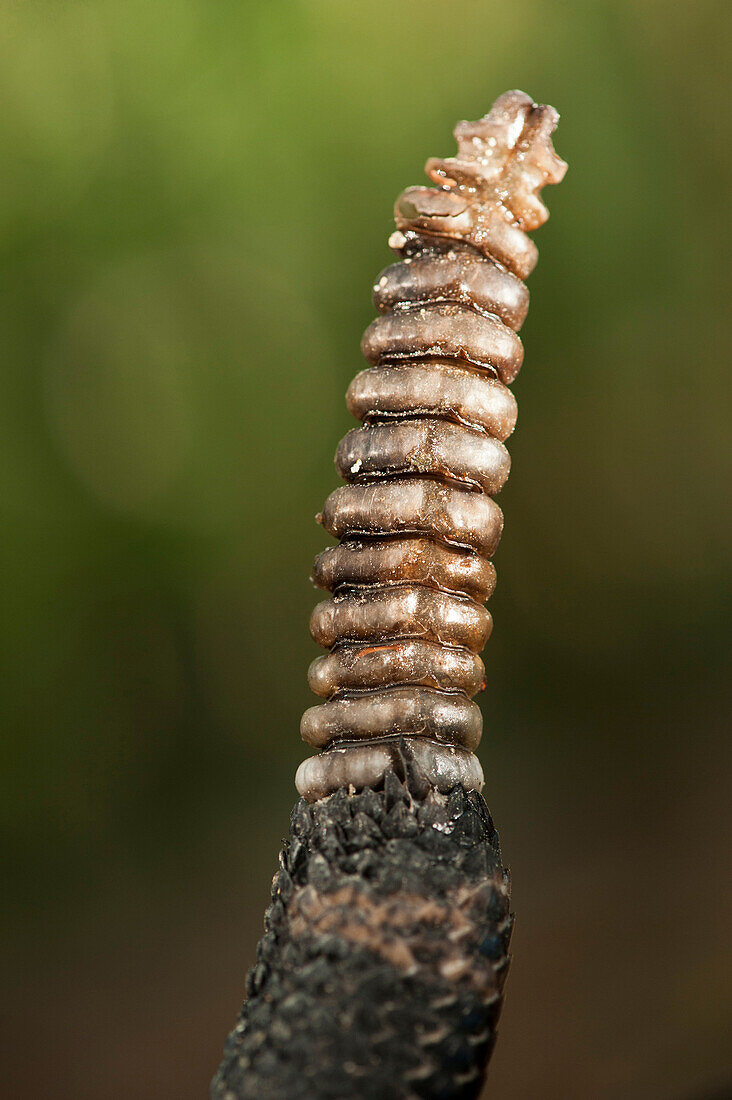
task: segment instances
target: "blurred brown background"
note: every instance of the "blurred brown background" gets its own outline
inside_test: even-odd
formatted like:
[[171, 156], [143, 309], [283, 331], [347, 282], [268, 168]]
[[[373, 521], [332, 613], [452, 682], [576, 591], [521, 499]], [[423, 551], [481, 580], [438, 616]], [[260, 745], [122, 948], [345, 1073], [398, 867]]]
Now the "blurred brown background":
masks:
[[564, 184], [546, 193], [553, 218], [537, 235], [542, 259], [534, 276], [511, 479], [500, 500], [506, 515], [484, 700], [486, 793], [514, 876], [514, 963], [489, 1093], [504, 1098], [691, 1100], [722, 1093], [732, 1080], [729, 706], [724, 591], [728, 527], [729, 249], [721, 240], [729, 205], [728, 3], [645, 0], [501, 3], [184, 0], [7, 0], [0, 9], [0, 241], [2, 248], [0, 427], [2, 502], [3, 819], [10, 870], [4, 917], [6, 1096], [69, 1100], [202, 1098], [241, 999], [293, 793], [309, 659], [310, 563], [325, 538], [312, 519], [336, 481], [330, 456], [349, 422], [342, 394], [360, 364], [358, 340], [371, 315], [371, 280], [387, 262], [392, 200], [404, 186], [421, 181], [426, 156], [451, 153], [454, 121], [481, 116], [504, 88], [521, 87], [563, 113], [555, 145], [571, 166]]

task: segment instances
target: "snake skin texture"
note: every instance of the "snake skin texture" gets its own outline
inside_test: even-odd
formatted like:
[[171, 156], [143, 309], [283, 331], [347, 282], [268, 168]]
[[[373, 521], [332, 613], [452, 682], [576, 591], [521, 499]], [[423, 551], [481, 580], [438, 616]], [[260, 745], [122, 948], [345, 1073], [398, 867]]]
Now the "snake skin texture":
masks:
[[293, 810], [289, 837], [283, 846], [256, 963], [247, 977], [247, 1000], [226, 1045], [223, 1063], [211, 1087], [212, 1100], [392, 1100], [466, 1098], [478, 1096], [495, 1037], [508, 961], [507, 951], [511, 928], [507, 873], [502, 867], [498, 838], [482, 796], [459, 787], [444, 795], [427, 782], [403, 746], [398, 768], [387, 772], [382, 788], [348, 795], [344, 789], [311, 805], [302, 798]]

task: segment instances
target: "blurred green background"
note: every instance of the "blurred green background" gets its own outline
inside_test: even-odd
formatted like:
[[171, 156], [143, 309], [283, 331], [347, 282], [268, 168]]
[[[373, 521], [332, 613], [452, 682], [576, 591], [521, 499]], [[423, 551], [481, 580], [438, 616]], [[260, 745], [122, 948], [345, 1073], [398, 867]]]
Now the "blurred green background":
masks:
[[95, 1100], [203, 1097], [242, 996], [294, 790], [299, 715], [308, 704], [310, 562], [325, 540], [312, 519], [336, 481], [330, 458], [349, 421], [342, 394], [357, 369], [373, 276], [387, 263], [392, 201], [405, 185], [420, 182], [426, 156], [452, 153], [454, 121], [481, 116], [504, 89], [519, 86], [562, 112], [555, 147], [571, 164], [564, 184], [545, 193], [553, 218], [537, 235], [542, 258], [531, 283], [512, 477], [500, 500], [506, 515], [484, 699], [486, 790], [514, 876], [515, 956], [490, 1094], [507, 1098], [693, 1100], [732, 1082], [729, 840], [730, 749], [724, 580], [728, 524], [729, 250], [721, 240], [730, 198], [729, 96], [723, 85], [731, 19], [727, 3], [648, 0], [500, 3], [189, 0], [5, 0], [0, 10], [0, 238], [2, 249], [0, 428], [2, 503], [3, 822], [10, 865], [4, 918], [6, 1095]]

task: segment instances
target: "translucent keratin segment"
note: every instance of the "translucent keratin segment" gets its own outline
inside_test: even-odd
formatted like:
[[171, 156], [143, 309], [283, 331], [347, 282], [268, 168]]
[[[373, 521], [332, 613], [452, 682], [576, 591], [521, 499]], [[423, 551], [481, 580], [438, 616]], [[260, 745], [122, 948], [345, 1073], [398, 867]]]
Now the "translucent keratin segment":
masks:
[[436, 240], [432, 247], [389, 266], [381, 272], [374, 286], [373, 302], [379, 313], [439, 302], [459, 303], [484, 313], [493, 314], [516, 332], [521, 327], [528, 311], [529, 295], [524, 283], [501, 265], [488, 261], [474, 248], [457, 243]]
[[355, 740], [403, 734], [429, 737], [435, 740], [457, 745], [472, 751], [479, 743], [482, 730], [482, 715], [479, 707], [461, 692], [446, 692], [427, 687], [406, 685], [338, 697], [305, 711], [301, 723], [302, 739], [319, 749], [339, 740]]
[[430, 475], [446, 482], [456, 481], [491, 495], [499, 493], [510, 473], [510, 457], [505, 445], [483, 432], [434, 418], [419, 418], [372, 425], [349, 432], [341, 441], [336, 454], [336, 470], [345, 481], [360, 482], [388, 477]]
[[314, 641], [327, 649], [344, 641], [365, 640], [377, 641], [398, 637], [414, 637], [480, 652], [488, 639], [492, 626], [491, 616], [483, 606], [465, 597], [412, 584], [395, 586], [373, 587], [348, 592], [318, 604], [311, 615], [311, 633]]
[[341, 787], [360, 789], [370, 786], [375, 787], [382, 782], [387, 771], [401, 766], [405, 755], [419, 766], [425, 777], [438, 791], [447, 792], [460, 783], [468, 790], [481, 790], [485, 781], [479, 760], [473, 753], [452, 745], [437, 744], [426, 738], [406, 737], [377, 739], [367, 744], [343, 742], [332, 745], [325, 751], [304, 760], [298, 768], [295, 781], [298, 791], [311, 801], [326, 797]]
[[313, 661], [308, 672], [309, 687], [317, 695], [329, 698], [338, 692], [398, 685], [419, 685], [433, 687], [440, 690], [460, 690], [471, 697], [483, 688], [485, 677], [483, 662], [477, 654], [468, 650], [415, 638], [401, 638], [396, 641], [387, 641], [374, 644], [343, 643], [333, 648], [328, 654]]
[[470, 369], [468, 365], [432, 358], [423, 361], [405, 362], [397, 367], [389, 364], [363, 371], [353, 379], [346, 396], [347, 405], [354, 418], [363, 421], [387, 421], [417, 417], [430, 417], [482, 430], [499, 441], [505, 441], [514, 429], [517, 417], [517, 408], [514, 396], [500, 381]]
[[453, 544], [470, 547], [488, 558], [494, 553], [500, 540], [503, 524], [502, 511], [490, 497], [421, 478], [385, 481], [377, 484], [347, 485], [335, 490], [327, 499], [321, 517], [322, 526], [338, 539], [355, 535], [384, 535], [394, 532], [418, 533]]
[[370, 363], [437, 356], [467, 362], [495, 373], [504, 384], [510, 384], [518, 374], [523, 360], [523, 347], [516, 333], [496, 317], [485, 315], [460, 304], [440, 301], [435, 303], [422, 303], [381, 315], [366, 330], [361, 345], [364, 356]]
[[496, 570], [492, 563], [471, 550], [438, 542], [428, 537], [407, 535], [366, 540], [360, 539], [346, 541], [323, 551], [315, 560], [312, 576], [313, 583], [322, 589], [335, 592], [343, 589], [416, 583], [428, 588], [462, 593], [480, 602], [485, 602], [493, 592], [496, 582]]

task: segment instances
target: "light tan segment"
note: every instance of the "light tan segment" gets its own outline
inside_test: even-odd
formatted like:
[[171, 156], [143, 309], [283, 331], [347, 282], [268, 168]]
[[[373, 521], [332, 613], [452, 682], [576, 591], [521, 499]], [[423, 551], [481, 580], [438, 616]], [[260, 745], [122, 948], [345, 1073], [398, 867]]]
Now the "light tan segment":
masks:
[[344, 786], [354, 790], [377, 786], [382, 783], [387, 772], [396, 769], [403, 772], [406, 759], [416, 764], [426, 779], [437, 791], [448, 792], [460, 783], [466, 790], [481, 790], [484, 783], [483, 771], [476, 755], [453, 744], [443, 744], [420, 737], [399, 736], [361, 744], [353, 741], [332, 745], [325, 751], [304, 760], [297, 769], [295, 782], [298, 792], [311, 803]]
[[559, 183], [568, 167], [554, 152], [550, 137], [558, 121], [558, 113], [550, 106], [536, 104], [522, 92], [512, 90], [497, 99], [489, 113], [478, 122], [459, 122], [454, 131], [459, 153], [453, 158], [429, 158], [425, 172], [441, 187], [437, 188], [415, 187], [407, 189], [397, 200], [395, 218], [398, 229], [407, 233], [420, 232], [469, 242], [490, 258], [497, 260], [523, 280], [532, 272], [538, 257], [537, 248], [525, 233], [543, 224], [549, 213], [538, 195], [543, 185]]

